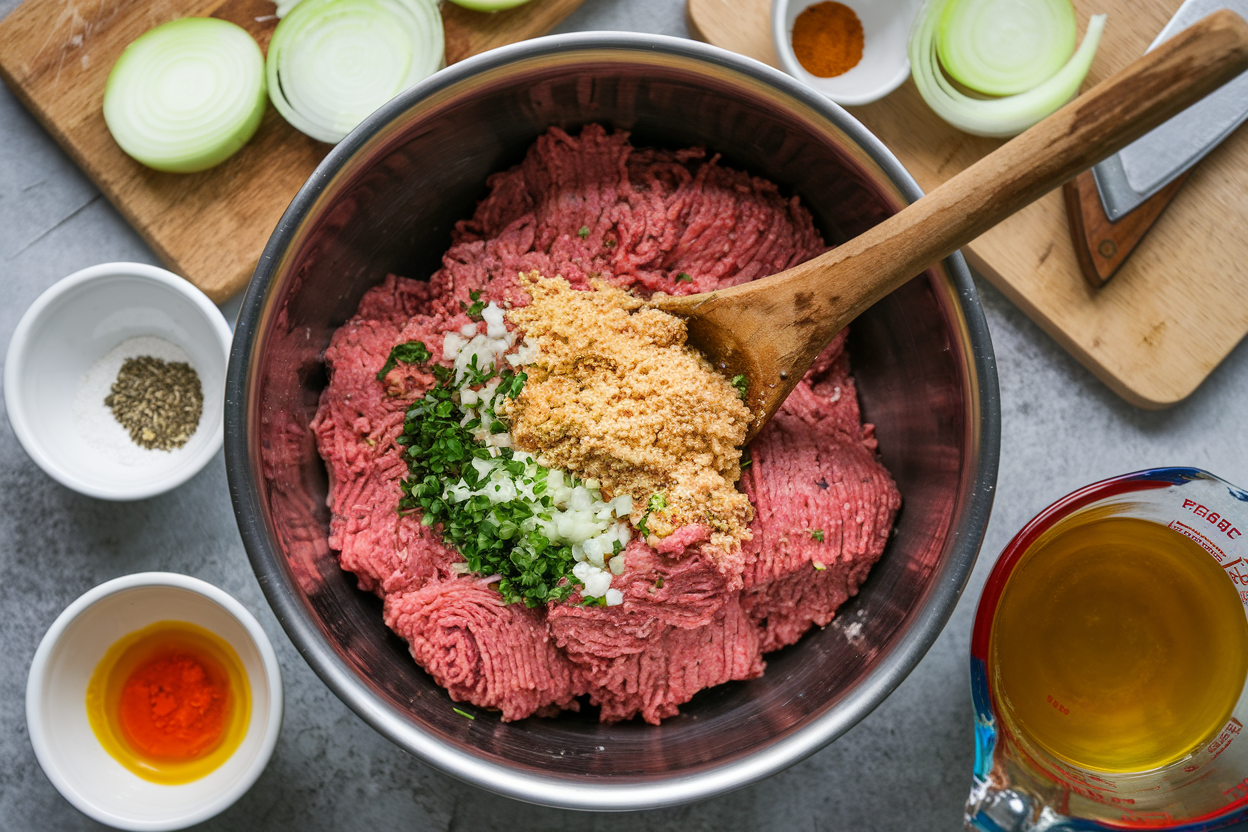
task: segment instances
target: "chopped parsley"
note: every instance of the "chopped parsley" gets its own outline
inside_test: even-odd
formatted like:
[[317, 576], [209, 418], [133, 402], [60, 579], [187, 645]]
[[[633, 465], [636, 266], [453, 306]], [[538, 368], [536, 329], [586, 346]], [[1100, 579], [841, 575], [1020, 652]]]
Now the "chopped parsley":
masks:
[[656, 492], [649, 497], [646, 510], [636, 527], [643, 537], [648, 537], [650, 533], [648, 526], [648, 519], [651, 513], [665, 509], [667, 506], [665, 494], [661, 492]]
[[812, 529], [810, 533], [811, 538], [818, 542], [824, 542], [825, 538], [824, 530], [820, 529]]
[[747, 398], [748, 387], [749, 383], [748, 378], [743, 374], [734, 376], [731, 380], [731, 385], [737, 390], [740, 397], [743, 401]]
[[400, 361], [409, 364], [423, 363], [431, 359], [431, 353], [421, 341], [409, 341], [392, 348], [386, 362], [376, 376], [377, 380], [384, 381], [385, 377]]
[[585, 239], [590, 235], [590, 230], [588, 226], [582, 226], [577, 233], [580, 238]]
[[[462, 413], [457, 402], [460, 387], [476, 386], [498, 378], [496, 397], [516, 398], [523, 389], [526, 374], [478, 368], [473, 360], [460, 384], [453, 384], [450, 371], [438, 364], [431, 369], [439, 382], [407, 410], [403, 432], [397, 439], [410, 472], [401, 485], [400, 513], [421, 509], [425, 525], [442, 524], [442, 539], [464, 556], [469, 573], [500, 576], [497, 587], [505, 603], [523, 602], [531, 608], [550, 601], [563, 601], [581, 586], [571, 573], [575, 562], [570, 544], [555, 544], [544, 533], [538, 522], [550, 519], [554, 504], [545, 484], [550, 471], [529, 459], [517, 459], [511, 448], [490, 448], [474, 440], [473, 431], [484, 427], [494, 434], [507, 430], [490, 407], [480, 407], [479, 416], [461, 425]], [[517, 490], [528, 489], [533, 494], [497, 502], [480, 493], [499, 469], [517, 484]]]
[[460, 309], [465, 312], [468, 317], [474, 320], [481, 320], [484, 309], [486, 305], [481, 299], [481, 291], [471, 291], [469, 297], [474, 302], [470, 305], [460, 301]]
[[687, 282], [692, 282], [693, 280], [692, 276], [686, 272], [681, 272], [676, 275], [675, 281], [676, 283]]

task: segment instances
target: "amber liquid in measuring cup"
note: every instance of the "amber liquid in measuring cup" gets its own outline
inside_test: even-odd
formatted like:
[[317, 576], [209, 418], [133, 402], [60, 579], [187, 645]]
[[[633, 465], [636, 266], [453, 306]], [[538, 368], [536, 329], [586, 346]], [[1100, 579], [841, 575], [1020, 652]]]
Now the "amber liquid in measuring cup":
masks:
[[1248, 622], [1238, 594], [1220, 565], [1196, 543], [1161, 524], [1125, 517], [1092, 517], [1065, 524], [1029, 549], [1007, 582], [994, 621], [990, 649], [994, 660], [999, 711], [1015, 730], [1057, 757], [1084, 768], [1112, 772], [1147, 771], [1176, 761], [1211, 739], [1225, 725], [1241, 693], [1248, 668]]

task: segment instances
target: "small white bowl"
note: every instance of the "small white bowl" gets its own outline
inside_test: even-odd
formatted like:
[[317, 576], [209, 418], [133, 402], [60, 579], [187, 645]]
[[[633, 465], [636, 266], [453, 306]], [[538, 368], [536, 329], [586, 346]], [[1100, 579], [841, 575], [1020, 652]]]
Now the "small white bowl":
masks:
[[[125, 830], [176, 830], [202, 822], [229, 807], [251, 787], [269, 761], [279, 733], [283, 708], [280, 669], [271, 644], [255, 618], [233, 597], [205, 581], [172, 573], [143, 573], [120, 577], [96, 587], [73, 602], [55, 621], [37, 648], [28, 679], [26, 705], [28, 731], [37, 759], [53, 785], [74, 807], [101, 823]], [[231, 644], [243, 663], [252, 695], [251, 721], [240, 747], [219, 768], [198, 780], [175, 786], [154, 783], [138, 777], [113, 758], [98, 741], [87, 719], [86, 694], [89, 679], [108, 648], [127, 634], [164, 619], [182, 621], [205, 628]]]
[[[138, 263], [107, 263], [77, 271], [46, 290], [23, 315], [11, 339], [5, 362], [4, 391], [8, 416], [15, 433], [28, 455], [47, 473], [65, 486], [88, 496], [112, 500], [135, 500], [154, 496], [178, 486], [200, 471], [222, 446], [224, 381], [231, 339], [230, 327], [219, 310], [196, 286], [164, 269]], [[141, 464], [107, 455], [78, 427], [74, 409], [79, 383], [93, 364], [123, 342], [137, 336], [156, 336], [183, 350], [201, 380], [204, 400], [200, 426], [184, 446], [171, 452], [147, 451]], [[115, 421], [99, 427], [121, 432]]]
[[905, 81], [910, 72], [907, 44], [911, 26], [923, 0], [837, 0], [855, 11], [863, 26], [864, 42], [862, 59], [856, 66], [841, 75], [828, 78], [815, 76], [804, 69], [794, 54], [791, 37], [795, 19], [803, 10], [823, 0], [773, 0], [771, 14], [772, 36], [776, 53], [785, 71], [837, 103], [849, 106], [866, 104], [877, 100], [893, 91]]

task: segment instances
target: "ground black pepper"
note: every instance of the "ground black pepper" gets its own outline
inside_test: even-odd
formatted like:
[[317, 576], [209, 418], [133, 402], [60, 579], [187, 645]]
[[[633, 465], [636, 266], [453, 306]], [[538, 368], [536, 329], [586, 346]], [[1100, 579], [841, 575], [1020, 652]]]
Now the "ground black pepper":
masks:
[[148, 356], [125, 359], [104, 403], [112, 410], [116, 420], [128, 431], [132, 441], [144, 448], [170, 451], [185, 445], [197, 428], [202, 415], [203, 401], [202, 386], [196, 371], [186, 362], [168, 362]]

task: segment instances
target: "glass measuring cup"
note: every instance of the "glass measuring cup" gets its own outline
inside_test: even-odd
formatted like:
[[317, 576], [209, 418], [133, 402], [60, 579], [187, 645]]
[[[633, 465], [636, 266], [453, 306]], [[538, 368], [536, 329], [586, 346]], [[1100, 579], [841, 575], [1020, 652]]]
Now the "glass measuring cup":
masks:
[[[1248, 595], [1248, 493], [1204, 471], [1192, 468], [1158, 468], [1117, 477], [1087, 486], [1050, 505], [1023, 528], [1002, 553], [988, 579], [978, 607], [972, 635], [971, 673], [976, 749], [973, 786], [966, 809], [967, 827], [985, 832], [1054, 832], [1058, 830], [1210, 830], [1248, 819], [1248, 737], [1240, 736], [1248, 719], [1248, 685], [1243, 684], [1248, 657], [1240, 641], [1214, 664], [1236, 684], [1224, 692], [1230, 708], [1190, 739], [1190, 747], [1156, 764], [1112, 765], [1071, 752], [1084, 737], [1075, 736], [1071, 746], [1054, 745], [1052, 735], [1027, 727], [1022, 705], [1042, 702], [1047, 722], [1060, 725], [1079, 708], [1041, 689], [1010, 690], [1003, 668], [1012, 661], [995, 640], [1010, 620], [1010, 607], [1034, 578], [1036, 555], [1105, 522], [1156, 533], [1155, 524], [1183, 536], [1180, 565], [1212, 576], [1204, 603], [1191, 605], [1196, 616], [1218, 607], [1237, 617], [1226, 631], [1240, 630]], [[1207, 691], [1190, 680], [1190, 698], [1180, 695], [1179, 704], [1192, 707]], [[1114, 672], [1115, 648], [1104, 651], [1103, 671], [1107, 677]], [[1075, 585], [1077, 576], [1056, 570], [1053, 584]]]

